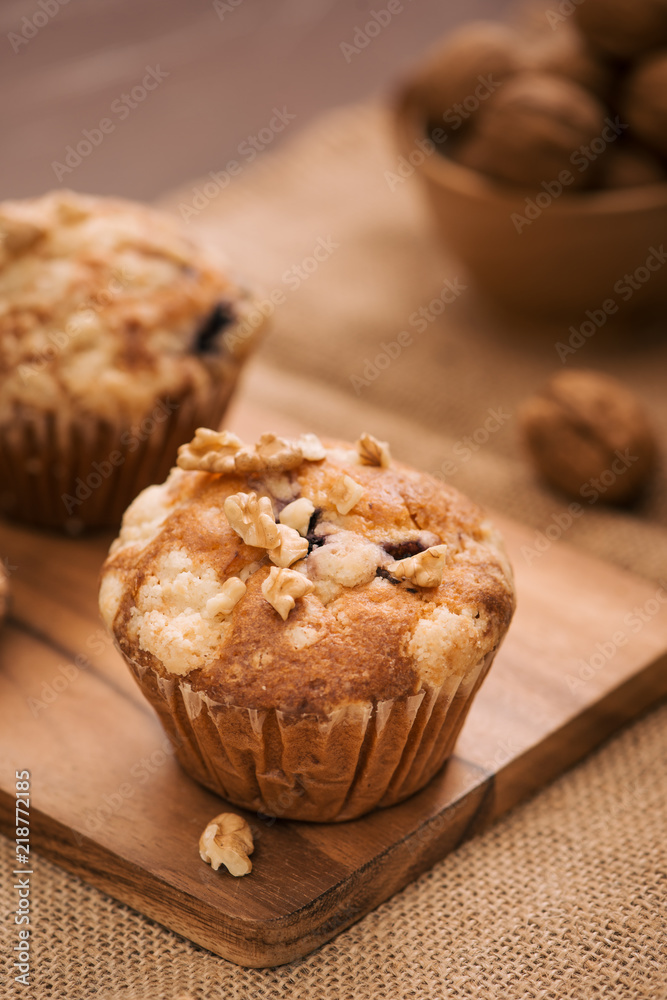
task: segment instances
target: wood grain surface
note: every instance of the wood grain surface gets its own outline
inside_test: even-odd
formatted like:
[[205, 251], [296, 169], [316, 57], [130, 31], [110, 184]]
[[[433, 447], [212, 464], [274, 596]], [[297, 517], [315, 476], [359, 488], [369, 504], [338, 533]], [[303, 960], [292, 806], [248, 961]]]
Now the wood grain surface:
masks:
[[[72, 540], [0, 524], [0, 552], [11, 569], [13, 604], [0, 644], [0, 830], [14, 837], [14, 769], [31, 771], [31, 847], [103, 890], [212, 951], [242, 965], [262, 967], [284, 963], [304, 955], [377, 906], [461, 842], [566, 768], [633, 716], [667, 693], [667, 607], [654, 586], [558, 543], [530, 563], [520, 551], [534, 539], [525, 529], [499, 518], [516, 571], [519, 609], [505, 644], [475, 702], [449, 765], [421, 792], [404, 803], [345, 824], [324, 825], [277, 821], [248, 813], [256, 844], [252, 875], [237, 880], [200, 862], [196, 842], [208, 820], [222, 809], [220, 801], [193, 782], [179, 769], [157, 720], [101, 626], [97, 611], [97, 576], [110, 536]], [[290, 418], [267, 410], [246, 395], [227, 423], [250, 439], [269, 426], [284, 433], [298, 429]]]

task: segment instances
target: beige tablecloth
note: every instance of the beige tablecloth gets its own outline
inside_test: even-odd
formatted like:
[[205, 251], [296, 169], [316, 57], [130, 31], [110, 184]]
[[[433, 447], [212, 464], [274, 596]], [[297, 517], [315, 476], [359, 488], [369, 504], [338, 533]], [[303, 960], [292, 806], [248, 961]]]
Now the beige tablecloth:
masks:
[[[36, 857], [33, 908], [38, 930], [33, 995], [37, 998], [126, 1000], [193, 998], [434, 998], [658, 998], [667, 996], [665, 942], [667, 831], [667, 707], [642, 719], [542, 793], [454, 853], [401, 893], [305, 960], [273, 970], [246, 970], [211, 955]], [[537, 483], [521, 452], [514, 419], [520, 400], [562, 364], [553, 346], [567, 331], [543, 326], [521, 333], [489, 312], [457, 262], [443, 254], [433, 237], [414, 177], [391, 190], [384, 173], [397, 165], [387, 116], [380, 107], [337, 111], [277, 153], [267, 156], [218, 194], [211, 178], [177, 194], [169, 203], [193, 227], [204, 227], [227, 249], [240, 270], [262, 285], [274, 326], [246, 373], [244, 397], [324, 433], [356, 436], [364, 428], [391, 440], [394, 453], [431, 471], [443, 470], [454, 484], [481, 501], [530, 525], [539, 536], [568, 505]], [[656, 581], [667, 576], [667, 463], [663, 448], [661, 469], [642, 503], [629, 511], [591, 505], [564, 533], [564, 539]], [[611, 348], [602, 330], [568, 362], [618, 374], [644, 398], [663, 442], [667, 432], [667, 343], [645, 346], [633, 336], [627, 349]], [[11, 870], [10, 845], [1, 841], [5, 870]]]

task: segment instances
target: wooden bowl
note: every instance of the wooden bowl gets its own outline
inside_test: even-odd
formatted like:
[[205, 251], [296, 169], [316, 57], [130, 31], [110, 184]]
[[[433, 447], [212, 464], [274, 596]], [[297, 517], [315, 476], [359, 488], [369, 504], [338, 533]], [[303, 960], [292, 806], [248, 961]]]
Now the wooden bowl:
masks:
[[[638, 313], [653, 315], [667, 306], [667, 182], [618, 190], [557, 193], [557, 184], [536, 192], [503, 184], [453, 161], [444, 153], [453, 145], [455, 133], [428, 151], [426, 119], [408, 87], [397, 99], [394, 113], [404, 174], [414, 171], [421, 177], [435, 222], [446, 246], [457, 254], [481, 290], [502, 307], [516, 313], [569, 320], [578, 327], [583, 322], [626, 321]], [[527, 219], [527, 200], [533, 201], [532, 219]]]

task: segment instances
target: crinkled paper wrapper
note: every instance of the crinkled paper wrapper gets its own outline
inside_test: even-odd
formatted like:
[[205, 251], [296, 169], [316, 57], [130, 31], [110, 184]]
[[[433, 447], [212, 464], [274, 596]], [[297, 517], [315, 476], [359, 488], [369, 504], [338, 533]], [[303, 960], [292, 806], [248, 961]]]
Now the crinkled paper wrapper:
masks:
[[[197, 427], [219, 425], [235, 386], [239, 370], [231, 377], [204, 392], [172, 399], [156, 400], [147, 412], [126, 423], [25, 408], [17, 410], [11, 423], [0, 425], [0, 514], [38, 526], [61, 529], [75, 535], [85, 528], [117, 527], [127, 506], [148, 485], [163, 482], [176, 459], [178, 446], [191, 439]], [[115, 454], [115, 465], [109, 458]]]
[[279, 710], [255, 710], [217, 703], [205, 694], [193, 690], [186, 676], [161, 676], [154, 670], [130, 661], [130, 666], [143, 692], [158, 713], [183, 768], [200, 783], [231, 803], [267, 816], [320, 822], [341, 821], [358, 817], [376, 807], [391, 806], [417, 791], [431, 779], [450, 755], [475, 694], [491, 665], [495, 649], [461, 677], [450, 677], [442, 687], [426, 689], [405, 698], [348, 705], [332, 712], [324, 718], [291, 715]]

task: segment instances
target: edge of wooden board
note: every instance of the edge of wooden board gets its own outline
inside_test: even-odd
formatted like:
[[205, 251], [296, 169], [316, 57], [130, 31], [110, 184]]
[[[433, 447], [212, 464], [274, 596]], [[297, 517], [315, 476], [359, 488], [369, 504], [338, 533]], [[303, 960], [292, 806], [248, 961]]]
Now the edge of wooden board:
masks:
[[[386, 812], [405, 833], [381, 849], [371, 835], [362, 852], [366, 860], [356, 868], [340, 864], [331, 857], [331, 868], [312, 896], [282, 915], [244, 918], [229, 907], [229, 880], [221, 883], [220, 906], [196, 895], [197, 880], [188, 885], [166, 868], [140, 866], [126, 853], [87, 834], [81, 822], [79, 830], [34, 807], [34, 847], [47, 858], [186, 938], [239, 965], [270, 968], [300, 958], [332, 938], [394, 894], [451, 851], [575, 763], [624, 724], [667, 695], [667, 629], [656, 621], [623, 661], [621, 653], [595, 675], [581, 700], [567, 696], [562, 676], [555, 694], [567, 707], [552, 727], [544, 725], [523, 746], [511, 748], [502, 761], [485, 762], [488, 749], [476, 757], [465, 745], [465, 726], [457, 749], [459, 753], [421, 792]], [[70, 607], [62, 593], [50, 594], [37, 615], [32, 610], [55, 583], [47, 578], [38, 588], [28, 579], [22, 583], [23, 631], [35, 648], [69, 656], [58, 636], [73, 631], [72, 655], [82, 649], [81, 639], [92, 626], [93, 613], [89, 607]], [[550, 599], [551, 563], [566, 579], [570, 570], [591, 581], [591, 596], [604, 599], [608, 575], [615, 608], [626, 587], [640, 599], [651, 595], [651, 583], [560, 542], [535, 567], [535, 581], [540, 600]], [[317, 825], [280, 821], [275, 837], [296, 836], [311, 853], [311, 864], [317, 857]], [[73, 565], [69, 584], [84, 584], [98, 562], [100, 540], [77, 546], [79, 580]], [[28, 559], [30, 573], [39, 573], [44, 554], [29, 533], [17, 539], [18, 550]], [[0, 830], [8, 836], [13, 834], [14, 794], [0, 787]], [[371, 821], [366, 817], [337, 826], [341, 839], [366, 837], [383, 810]], [[527, 536], [527, 529], [492, 514], [493, 519], [518, 539]], [[529, 644], [522, 652], [520, 683], [524, 683], [533, 648]], [[250, 424], [250, 407], [235, 409], [236, 420]], [[251, 413], [254, 423], [265, 425], [265, 412], [260, 408]], [[62, 539], [53, 542], [52, 558], [63, 557]], [[64, 613], [67, 620], [51, 626], [52, 616]], [[481, 692], [495, 683], [493, 669]], [[287, 416], [278, 429], [290, 433]]]
[[[170, 880], [150, 878], [150, 894], [146, 890], [145, 874], [136, 869], [142, 886], [136, 887], [132, 862], [88, 837], [33, 809], [30, 815], [35, 848], [53, 862], [175, 932], [230, 961], [248, 967], [273, 967], [299, 959], [328, 941], [396, 893], [470, 837], [489, 827], [495, 820], [571, 766], [623, 725], [667, 694], [667, 654], [660, 657], [584, 712], [527, 749], [544, 763], [538, 780], [526, 780], [521, 753], [491, 775], [478, 768], [477, 781], [446, 807], [429, 815], [427, 809], [421, 823], [407, 836], [375, 855], [369, 862], [290, 915], [265, 920], [232, 918], [225, 922], [223, 913], [205, 905], [194, 894], [178, 890]], [[453, 757], [446, 769], [422, 792], [392, 809], [414, 808], [420, 796], [438, 797], [438, 786], [452, 768], [472, 766]], [[14, 824], [14, 798], [0, 787], [0, 831], [11, 837]], [[568, 757], [551, 752], [556, 743], [562, 748], [563, 736], [571, 750]], [[590, 726], [591, 715], [599, 725]], [[301, 826], [284, 820], [286, 826]], [[535, 773], [533, 756], [530, 769]]]

